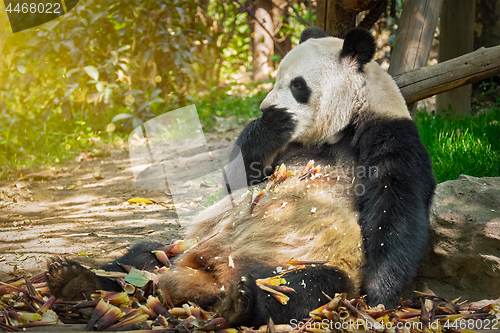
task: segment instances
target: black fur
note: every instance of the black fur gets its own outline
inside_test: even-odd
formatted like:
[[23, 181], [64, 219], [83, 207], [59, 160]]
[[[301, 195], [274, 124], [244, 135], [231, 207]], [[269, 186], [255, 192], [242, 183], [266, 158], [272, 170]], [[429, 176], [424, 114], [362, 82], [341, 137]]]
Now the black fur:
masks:
[[107, 278], [99, 277], [89, 270], [85, 268], [76, 262], [71, 260], [63, 260], [59, 258], [50, 258], [48, 261], [48, 271], [46, 274], [47, 281], [51, 294], [57, 298], [61, 298], [65, 300], [80, 300], [90, 298], [91, 294], [100, 289], [112, 291], [119, 291], [119, 285], [115, 282]]
[[[89, 298], [91, 293], [93, 293], [97, 290], [117, 291], [122, 291], [122, 288], [115, 280], [104, 277], [99, 277], [90, 270], [71, 260], [63, 260], [59, 258], [51, 258], [48, 262], [47, 280], [51, 293], [58, 298], [69, 300], [79, 300]], [[163, 265], [151, 251], [160, 250], [165, 244], [152, 241], [144, 241], [133, 246], [125, 255], [114, 261], [101, 266], [100, 269], [107, 271], [123, 272], [124, 270], [119, 263], [131, 266], [143, 270], [152, 271], [157, 267], [162, 267]]]
[[363, 66], [367, 63], [372, 59], [374, 55], [376, 50], [376, 46], [375, 41], [373, 37], [367, 30], [360, 28], [354, 28], [347, 33], [345, 37], [343, 47], [340, 56], [341, 59], [345, 57], [350, 57], [355, 58], [359, 66], [360, 71], [363, 71]]
[[311, 91], [303, 77], [296, 77], [291, 81], [290, 86], [290, 87], [292, 94], [296, 100], [300, 103], [304, 104], [308, 103], [310, 97], [312, 92]]
[[[309, 317], [309, 312], [329, 302], [325, 294], [333, 298], [340, 291], [351, 292], [352, 286], [346, 274], [337, 268], [329, 266], [318, 266], [290, 272], [282, 276], [287, 282], [285, 286], [293, 288], [297, 293], [287, 293], [289, 300], [286, 305], [282, 305], [267, 292], [262, 290], [256, 285], [255, 280], [251, 275], [244, 276], [230, 288], [218, 313], [234, 326], [252, 326], [256, 327], [266, 324], [271, 316], [275, 323], [289, 323], [293, 319], [300, 320]], [[259, 276], [263, 278], [270, 276]]]
[[420, 138], [416, 125], [409, 119], [394, 120], [380, 119], [364, 121], [356, 131], [353, 144], [361, 166], [378, 168], [378, 175], [361, 179], [365, 192], [357, 198], [359, 213], [359, 223], [362, 229], [367, 260], [364, 269], [365, 276], [363, 289], [367, 295], [367, 304], [374, 306], [381, 303], [390, 308], [396, 305], [403, 288], [416, 274], [418, 266], [427, 246], [429, 208], [436, 183], [432, 171], [431, 160]]
[[300, 44], [311, 38], [321, 38], [328, 37], [328, 36], [324, 30], [318, 27], [309, 27], [304, 30], [303, 31], [301, 35], [299, 44]]
[[[231, 161], [241, 152], [243, 159], [247, 177], [247, 184], [250, 186], [261, 182], [267, 176], [271, 175], [274, 170], [275, 165], [273, 162], [279, 152], [291, 138], [295, 127], [295, 123], [292, 118], [292, 114], [283, 108], [278, 108], [272, 106], [264, 110], [261, 118], [256, 119], [247, 125], [239, 136], [235, 147], [229, 156]], [[235, 188], [230, 189], [235, 191]]]
[[155, 268], [164, 266], [156, 257], [151, 251], [160, 250], [167, 245], [154, 241], [143, 241], [143, 242], [136, 244], [130, 248], [126, 254], [110, 263], [104, 265], [100, 267], [102, 269], [106, 271], [123, 271], [123, 268], [118, 264], [124, 264], [135, 267], [140, 270], [153, 271]]

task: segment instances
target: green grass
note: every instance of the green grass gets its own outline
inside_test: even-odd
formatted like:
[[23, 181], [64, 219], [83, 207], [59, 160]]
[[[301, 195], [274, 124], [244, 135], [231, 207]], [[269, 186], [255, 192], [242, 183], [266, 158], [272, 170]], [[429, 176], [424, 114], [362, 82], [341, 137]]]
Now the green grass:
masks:
[[415, 120], [422, 139], [431, 156], [435, 175], [438, 182], [456, 179], [461, 173], [477, 177], [500, 177], [500, 106], [475, 116], [469, 116], [458, 118], [449, 117], [445, 115], [434, 116], [424, 112], [418, 113]]

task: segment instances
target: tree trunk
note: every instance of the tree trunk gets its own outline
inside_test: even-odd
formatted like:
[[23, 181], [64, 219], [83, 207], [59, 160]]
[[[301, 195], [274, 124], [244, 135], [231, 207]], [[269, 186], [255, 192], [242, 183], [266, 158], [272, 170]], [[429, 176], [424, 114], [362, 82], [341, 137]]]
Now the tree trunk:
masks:
[[[475, 7], [475, 1], [465, 0], [444, 0], [441, 13], [439, 45], [439, 55], [438, 60], [441, 62], [460, 56], [473, 51]], [[436, 113], [438, 113], [451, 109], [454, 114], [464, 114], [470, 112], [471, 102], [471, 86], [469, 85], [438, 95], [436, 99]]]
[[476, 0], [474, 39], [474, 49], [477, 49], [481, 47], [492, 47], [500, 44], [500, 0]]
[[345, 36], [346, 33], [356, 25], [356, 17], [359, 12], [373, 9], [381, 0], [317, 0], [316, 19], [315, 25], [323, 29], [328, 35], [335, 36]]
[[253, 43], [253, 81], [264, 81], [269, 79], [269, 76], [273, 68], [270, 58], [274, 53], [274, 42], [269, 33], [273, 33], [274, 26], [271, 14], [273, 7], [272, 1], [268, 0], [259, 0], [255, 2], [256, 7], [255, 18], [260, 22], [254, 22]]

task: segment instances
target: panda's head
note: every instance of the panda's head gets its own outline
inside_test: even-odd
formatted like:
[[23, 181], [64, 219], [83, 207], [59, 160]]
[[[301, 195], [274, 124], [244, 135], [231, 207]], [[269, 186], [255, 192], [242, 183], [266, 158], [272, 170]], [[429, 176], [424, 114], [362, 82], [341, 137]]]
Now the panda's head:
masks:
[[292, 140], [307, 144], [326, 143], [334, 143], [340, 139], [340, 132], [356, 118], [369, 115], [396, 118], [410, 118], [405, 102], [392, 78], [372, 60], [375, 52], [375, 42], [369, 32], [363, 29], [354, 29], [348, 32], [344, 40], [328, 36], [320, 28], [307, 28], [302, 34], [300, 44], [286, 55], [279, 66], [274, 87], [261, 104], [262, 111], [273, 105], [279, 108], [285, 108], [292, 114], [297, 123]]

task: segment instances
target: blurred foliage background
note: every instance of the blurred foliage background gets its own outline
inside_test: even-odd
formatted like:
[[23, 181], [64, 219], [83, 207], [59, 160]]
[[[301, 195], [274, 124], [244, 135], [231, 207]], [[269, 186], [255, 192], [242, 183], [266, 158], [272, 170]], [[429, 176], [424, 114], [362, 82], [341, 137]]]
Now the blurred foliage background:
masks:
[[224, 115], [209, 107], [215, 95], [224, 95], [225, 86], [220, 83], [231, 79], [232, 73], [245, 72], [251, 59], [247, 13], [241, 13], [235, 3], [220, 1], [207, 1], [200, 3], [180, 0], [162, 1], [112, 1], [104, 2], [89, 0], [81, 2], [76, 8], [60, 18], [37, 27], [16, 34], [4, 35], [0, 79], [0, 157], [3, 173], [41, 163], [50, 165], [91, 146], [106, 128], [111, 133], [114, 128], [112, 121], [125, 132], [154, 116], [187, 104], [202, 103], [201, 114], [204, 120], [212, 115]]
[[[14, 34], [1, 34], [0, 44], [0, 179], [14, 179], [39, 167], [46, 168], [78, 156], [84, 151], [97, 150], [105, 145], [122, 148], [130, 131], [145, 121], [165, 112], [190, 104], [196, 104], [205, 131], [226, 131], [242, 125], [260, 114], [259, 105], [272, 86], [272, 81], [252, 82], [252, 66], [255, 8], [252, 1], [194, 0], [144, 0], [108, 1], [82, 0], [75, 8], [58, 19], [28, 30]], [[271, 57], [271, 69], [275, 69], [281, 58], [297, 41], [304, 27], [314, 22], [315, 2], [307, 0], [274, 0], [273, 12], [275, 53]], [[386, 14], [374, 27], [373, 32], [378, 38], [378, 58], [383, 67], [387, 67], [402, 4], [402, 0], [396, 0], [396, 17]], [[496, 94], [498, 85], [494, 81], [483, 90], [487, 94]], [[498, 147], [493, 147], [490, 154], [493, 162], [499, 158]], [[491, 175], [499, 175], [497, 166], [485, 173]], [[0, 18], [0, 32], [8, 22]], [[497, 98], [492, 105], [498, 113], [499, 102]], [[498, 128], [493, 124], [493, 132]]]

